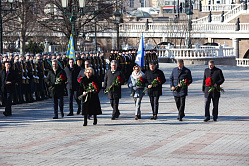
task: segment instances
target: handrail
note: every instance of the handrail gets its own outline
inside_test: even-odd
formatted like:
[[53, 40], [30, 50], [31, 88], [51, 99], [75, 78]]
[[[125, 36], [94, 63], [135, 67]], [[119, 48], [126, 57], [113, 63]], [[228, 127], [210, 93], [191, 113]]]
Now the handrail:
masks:
[[237, 64], [236, 62], [237, 66], [245, 67], [249, 67], [249, 59], [247, 58], [236, 58]]

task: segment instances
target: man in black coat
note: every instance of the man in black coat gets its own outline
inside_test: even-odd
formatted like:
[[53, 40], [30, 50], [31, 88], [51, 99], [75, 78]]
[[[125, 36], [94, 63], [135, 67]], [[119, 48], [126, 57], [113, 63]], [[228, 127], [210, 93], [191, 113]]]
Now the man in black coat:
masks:
[[81, 110], [81, 104], [79, 98], [78, 100], [79, 93], [78, 88], [79, 90], [79, 84], [77, 78], [78, 75], [80, 71], [80, 67], [78, 65], [74, 64], [74, 59], [69, 59], [69, 65], [65, 67], [65, 71], [67, 79], [66, 85], [68, 94], [69, 104], [69, 114], [66, 116], [73, 116], [73, 97], [76, 101], [78, 106], [78, 109], [77, 114], [80, 114]]
[[[156, 120], [157, 118], [159, 103], [158, 104], [159, 98], [162, 94], [162, 83], [163, 85], [166, 81], [163, 71], [157, 69], [156, 64], [155, 62], [150, 62], [149, 66], [150, 70], [147, 70], [145, 73], [144, 77], [147, 81], [148, 90], [148, 94], [150, 98], [150, 101], [152, 109], [153, 117], [152, 116], [151, 120]], [[155, 80], [155, 79], [159, 80], [160, 83], [156, 85], [152, 85], [153, 80]]]
[[58, 100], [60, 100], [59, 105], [62, 118], [63, 116], [64, 118], [63, 107], [63, 100], [65, 83], [67, 80], [66, 75], [64, 70], [59, 67], [58, 62], [55, 58], [52, 62], [53, 69], [48, 72], [47, 79], [48, 86], [50, 90], [52, 98], [53, 98], [54, 106], [54, 115], [53, 119], [58, 119]]
[[[205, 95], [205, 117], [204, 121], [206, 122], [210, 120], [210, 113], [209, 111], [211, 99], [212, 99], [213, 105], [213, 113], [212, 113], [214, 122], [215, 121], [217, 121], [218, 115], [218, 106], [220, 95], [220, 86], [225, 80], [221, 69], [215, 67], [215, 64], [213, 60], [210, 60], [209, 63], [209, 68], [206, 68], [204, 74], [203, 82], [202, 86], [202, 90]], [[208, 77], [209, 79], [211, 78], [212, 85], [214, 89], [211, 92], [210, 90], [210, 86], [207, 86], [206, 84]]]
[[[184, 63], [182, 59], [179, 59], [177, 63], [178, 67], [174, 68], [171, 74], [170, 79], [170, 87], [173, 92], [173, 94], [176, 104], [178, 111], [178, 118], [176, 118], [180, 121], [182, 121], [182, 119], [185, 115], [184, 113], [185, 105], [185, 101], [186, 97], [188, 94], [188, 85], [192, 83], [192, 78], [191, 71], [187, 68], [184, 65]], [[184, 81], [186, 84], [183, 88], [179, 81]]]
[[12, 68], [11, 70], [11, 65], [9, 60], [5, 61], [5, 68], [0, 72], [1, 88], [3, 96], [3, 103], [5, 103], [5, 112], [2, 113], [6, 116], [11, 116], [12, 114], [11, 106], [12, 102], [12, 97], [14, 93], [15, 87], [16, 82], [17, 84], [17, 77], [16, 73]]
[[118, 108], [119, 102], [120, 97], [121, 99], [121, 85], [123, 82], [125, 77], [121, 71], [117, 69], [117, 62], [114, 60], [111, 61], [111, 66], [110, 70], [108, 70], [105, 74], [104, 80], [104, 84], [103, 88], [106, 89], [107, 89], [112, 85], [114, 80], [117, 79], [118, 76], [121, 77], [122, 81], [118, 86], [112, 86], [114, 87], [110, 89], [108, 93], [108, 97], [110, 100], [111, 105], [113, 109], [112, 118], [112, 120], [115, 120], [115, 118], [118, 118], [120, 114], [120, 112]]

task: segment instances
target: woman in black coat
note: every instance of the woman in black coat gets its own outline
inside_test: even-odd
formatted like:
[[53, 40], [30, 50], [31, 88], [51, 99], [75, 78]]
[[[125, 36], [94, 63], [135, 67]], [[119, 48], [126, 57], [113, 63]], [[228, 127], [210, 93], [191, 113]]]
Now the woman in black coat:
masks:
[[[93, 68], [90, 67], [85, 70], [85, 76], [82, 78], [80, 78], [80, 91], [81, 91], [83, 96], [82, 101], [83, 101], [82, 108], [82, 115], [84, 115], [84, 122], [83, 126], [87, 126], [87, 115], [92, 115], [94, 116], [94, 120], [93, 125], [96, 125], [97, 123], [97, 115], [98, 115], [102, 114], [99, 97], [98, 95], [100, 88], [99, 90], [100, 85], [99, 80], [94, 76], [94, 72]], [[92, 86], [92, 88], [89, 88], [89, 84], [93, 85]]]

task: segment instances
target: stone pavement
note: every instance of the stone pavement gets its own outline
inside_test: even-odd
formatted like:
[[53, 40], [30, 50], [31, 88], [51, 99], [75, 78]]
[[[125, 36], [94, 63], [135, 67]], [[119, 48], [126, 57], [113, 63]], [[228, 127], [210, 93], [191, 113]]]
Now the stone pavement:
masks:
[[[88, 123], [88, 126], [82, 127], [83, 119], [81, 115], [76, 115], [72, 117], [64, 117], [63, 119], [53, 120], [52, 99], [35, 103], [18, 105], [13, 106], [13, 117], [2, 116], [3, 108], [0, 109], [0, 166], [25, 165], [46, 166], [63, 165], [71, 166], [76, 165], [144, 165], [148, 166], [153, 165], [204, 165], [249, 165], [249, 68], [243, 68], [228, 66], [218, 66], [223, 70], [226, 81], [223, 85], [225, 92], [220, 99], [219, 116], [218, 122], [203, 122], [204, 116], [204, 98], [201, 88], [202, 79], [205, 66], [187, 66], [192, 72], [194, 82], [189, 86], [189, 95], [186, 102], [186, 116], [182, 122], [177, 121], [177, 112], [173, 97], [169, 89], [169, 84], [168, 79], [172, 69], [177, 64], [162, 64], [161, 62], [160, 67], [165, 73], [167, 80], [163, 87], [163, 95], [160, 99], [158, 120], [150, 120], [151, 112], [148, 96], [145, 96], [142, 101], [142, 120], [134, 121], [134, 104], [126, 84], [122, 89], [122, 98], [120, 102], [121, 117], [117, 120], [111, 121], [111, 108], [107, 97], [101, 92], [100, 97], [103, 114], [98, 117], [98, 125], [93, 127], [91, 119]], [[68, 114], [68, 103], [65, 97], [65, 113]]]

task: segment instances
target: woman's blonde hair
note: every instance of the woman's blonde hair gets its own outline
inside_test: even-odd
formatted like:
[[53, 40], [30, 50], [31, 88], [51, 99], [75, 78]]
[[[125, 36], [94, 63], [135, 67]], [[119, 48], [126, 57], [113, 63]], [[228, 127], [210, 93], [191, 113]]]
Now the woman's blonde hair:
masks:
[[93, 74], [91, 75], [94, 75], [94, 69], [91, 67], [87, 67], [89, 68], [86, 68], [84, 73], [86, 76], [86, 71], [90, 70], [89, 71]]

